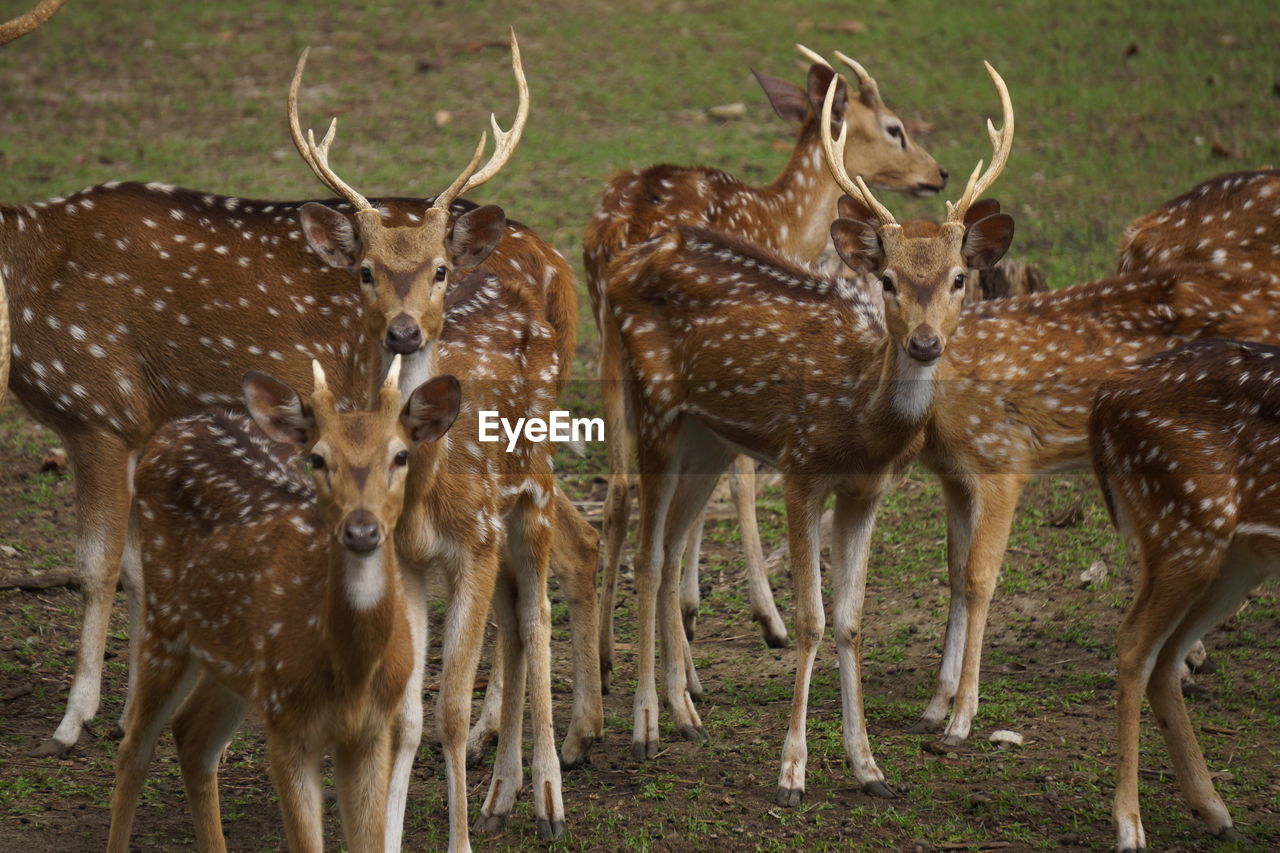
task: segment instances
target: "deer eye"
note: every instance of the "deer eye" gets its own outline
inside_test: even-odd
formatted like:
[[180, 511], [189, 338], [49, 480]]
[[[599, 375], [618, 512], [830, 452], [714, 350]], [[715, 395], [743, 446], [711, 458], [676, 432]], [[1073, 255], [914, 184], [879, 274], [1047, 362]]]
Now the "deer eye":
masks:
[[406, 450], [401, 450], [394, 456], [394, 464], [398, 466], [406, 466], [409, 460], [409, 452]]
[[360, 281], [364, 284], [373, 284], [373, 277], [371, 267], [367, 266], [361, 266], [359, 275]]
[[891, 277], [887, 275], [883, 275], [880, 280], [883, 287], [884, 292], [891, 294], [896, 293], [896, 288]]
[[308, 458], [308, 464], [312, 470], [321, 470], [325, 468], [325, 461], [323, 457], [318, 454], [312, 453]]
[[964, 290], [966, 283], [966, 277], [965, 273], [961, 272], [957, 273], [953, 281], [953, 288], [956, 290]]
[[435, 279], [437, 282], [441, 282], [445, 280], [448, 272], [446, 267], [443, 265], [439, 265], [435, 271]]
[[903, 129], [897, 125], [891, 125], [887, 127], [887, 133], [892, 137], [896, 139], [901, 139], [903, 135]]

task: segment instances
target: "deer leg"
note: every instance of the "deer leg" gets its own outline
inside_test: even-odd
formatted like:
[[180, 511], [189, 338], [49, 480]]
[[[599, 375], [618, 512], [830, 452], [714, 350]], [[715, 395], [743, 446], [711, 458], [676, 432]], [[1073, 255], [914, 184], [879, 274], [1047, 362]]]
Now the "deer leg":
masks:
[[384, 849], [389, 852], [400, 850], [412, 767], [421, 739], [424, 718], [423, 687], [428, 630], [427, 615], [427, 596], [423, 574], [411, 568], [401, 572], [406, 612], [409, 622], [414, 659], [399, 711], [391, 727], [390, 748], [392, 755], [385, 827]]
[[729, 474], [730, 493], [736, 507], [745, 561], [749, 595], [753, 617], [760, 625], [766, 645], [772, 648], [784, 648], [787, 643], [787, 629], [775, 603], [765, 564], [756, 511], [757, 486], [755, 462], [749, 457], [740, 454], [734, 461]]
[[364, 737], [352, 742], [340, 742], [334, 749], [334, 773], [346, 847], [350, 851], [378, 850], [384, 842], [389, 778], [391, 765], [390, 732], [383, 728], [370, 737]]
[[161, 655], [145, 663], [138, 675], [138, 689], [127, 720], [125, 735], [116, 754], [116, 781], [111, 800], [111, 823], [107, 847], [108, 853], [128, 853], [129, 839], [138, 801], [156, 741], [195, 682], [200, 671], [199, 664], [185, 655]]
[[197, 850], [224, 853], [226, 849], [221, 824], [217, 771], [222, 754], [245, 714], [247, 703], [243, 698], [224, 687], [206, 673], [202, 674], [174, 719], [172, 728], [185, 789], [194, 820]]
[[551, 568], [567, 601], [569, 614], [573, 665], [573, 708], [567, 732], [560, 751], [562, 769], [570, 769], [584, 762], [593, 743], [603, 735], [603, 709], [599, 662], [595, 582], [600, 537], [557, 485], [555, 501], [555, 520], [552, 541]]
[[976, 527], [966, 568], [965, 598], [968, 618], [960, 681], [952, 718], [941, 743], [956, 747], [968, 738], [978, 703], [978, 689], [983, 640], [989, 608], [1005, 550], [1019, 495], [1026, 478], [1020, 473], [985, 477], [977, 491], [979, 506]]
[[496, 630], [489, 676], [480, 713], [470, 730], [466, 746], [467, 766], [472, 769], [480, 766], [490, 746], [496, 742], [499, 730], [504, 689], [504, 658], [507, 653], [503, 631]]
[[700, 602], [699, 574], [701, 546], [708, 506], [704, 504], [690, 530], [683, 549], [682, 567], [680, 589], [680, 606], [684, 631], [688, 640], [693, 640], [697, 612]]
[[[633, 707], [633, 756], [640, 761], [655, 757], [659, 749], [658, 708], [655, 671], [658, 594], [663, 551], [661, 544], [668, 510], [679, 476], [669, 470], [665, 458], [661, 464], [646, 465], [642, 454], [642, 475], [640, 481], [640, 509], [635, 564], [637, 596], [637, 684]], [[609, 607], [606, 600], [602, 606]]]
[[947, 513], [947, 557], [950, 594], [950, 604], [943, 646], [942, 661], [934, 693], [921, 718], [907, 730], [913, 733], [938, 733], [944, 729], [948, 712], [958, 689], [966, 635], [968, 630], [968, 614], [965, 586], [967, 563], [975, 526], [977, 506], [973, 494], [963, 481], [941, 476], [940, 480]]
[[604, 562], [599, 611], [598, 645], [602, 692], [608, 695], [613, 667], [613, 623], [619, 567], [626, 538], [630, 508], [629, 473], [635, 443], [627, 421], [625, 395], [626, 391], [621, 362], [621, 344], [618, 331], [612, 322], [603, 322], [601, 333], [600, 377], [609, 469], [608, 490], [603, 510], [602, 534]]
[[268, 719], [267, 728], [267, 748], [270, 774], [278, 797], [289, 851], [293, 853], [323, 853], [321, 766], [321, 754], [295, 742], [284, 733], [274, 729]]
[[846, 756], [865, 792], [877, 796], [891, 798], [896, 796], [876, 764], [869, 744], [864, 713], [860, 665], [862, 639], [861, 620], [865, 594], [867, 562], [879, 494], [870, 496], [839, 494], [835, 506], [832, 549], [834, 605], [833, 616], [841, 680], [843, 735]]
[[797, 666], [790, 721], [783, 748], [776, 800], [781, 806], [797, 806], [803, 800], [807, 759], [807, 704], [809, 687], [818, 646], [825, 628], [825, 618], [818, 566], [820, 535], [821, 496], [813, 491], [801, 476], [787, 476], [785, 491], [789, 547], [792, 564], [791, 574], [795, 607], [795, 635]]
[[103, 662], [109, 619], [114, 598], [127, 531], [132, 495], [131, 471], [135, 458], [118, 438], [94, 434], [89, 441], [77, 437], [66, 442], [75, 481], [77, 564], [84, 610], [75, 670], [65, 714], [52, 737], [31, 751], [32, 756], [56, 756], [64, 754], [80, 737], [82, 727], [94, 717], [99, 705]]
[[502, 644], [503, 654], [494, 656], [495, 674], [500, 665], [504, 682], [497, 751], [488, 793], [473, 827], [476, 833], [498, 832], [504, 827], [523, 783], [522, 752], [522, 731], [526, 681], [526, 652], [516, 611], [517, 593], [509, 568], [501, 573], [496, 583], [493, 605], [497, 636]]
[[465, 748], [470, 716], [470, 701], [484, 630], [484, 622], [492, 599], [498, 567], [497, 543], [492, 541], [483, 545], [476, 557], [450, 574], [448, 603], [446, 612], [442, 650], [441, 686], [437, 703], [437, 715], [446, 767], [449, 813], [450, 853], [461, 853], [470, 849], [467, 807]]
[[128, 652], [129, 667], [127, 676], [125, 700], [117, 727], [119, 731], [112, 733], [122, 738], [130, 702], [136, 689], [136, 677], [139, 666], [139, 644], [136, 638], [138, 631], [137, 626], [141, 625], [143, 584], [139, 537], [135, 512], [131, 511], [126, 541], [121, 560], [121, 580], [126, 593], [129, 629]]

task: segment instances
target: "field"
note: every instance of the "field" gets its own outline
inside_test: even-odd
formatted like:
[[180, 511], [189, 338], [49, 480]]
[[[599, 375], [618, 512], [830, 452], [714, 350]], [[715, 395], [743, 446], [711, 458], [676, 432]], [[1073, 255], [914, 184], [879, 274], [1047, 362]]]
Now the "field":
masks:
[[[308, 198], [323, 194], [288, 142], [283, 95], [300, 49], [313, 46], [302, 102], [304, 127], [341, 116], [332, 164], [364, 194], [434, 195], [461, 169], [489, 112], [508, 125], [516, 102], [504, 42], [509, 24], [519, 35], [534, 100], [525, 139], [508, 168], [472, 198], [500, 204], [579, 264], [582, 232], [611, 171], [655, 162], [708, 163], [758, 183], [783, 166], [792, 137], [761, 97], [750, 68], [800, 82], [804, 69], [792, 43], [858, 57], [925, 148], [958, 177], [990, 153], [981, 122], [999, 108], [980, 61], [988, 58], [1009, 83], [1019, 122], [1012, 158], [994, 193], [1018, 222], [1012, 256], [1040, 265], [1055, 288], [1107, 274], [1124, 225], [1216, 173], [1280, 163], [1280, 6], [1260, 1], [1141, 3], [1032, 0], [989, 8], [931, 0], [783, 3], [761, 0], [499, 3], [316, 4], [123, 0], [108, 4], [74, 0], [38, 34], [0, 49], [0, 200], [37, 201], [110, 180], [154, 180], [248, 198]], [[1038, 478], [1025, 492], [993, 610], [983, 670], [982, 704], [969, 745], [939, 754], [928, 737], [905, 734], [931, 694], [946, 610], [944, 527], [936, 481], [914, 469], [883, 507], [872, 550], [863, 663], [873, 750], [899, 796], [889, 801], [863, 795], [843, 765], [834, 643], [820, 651], [811, 700], [808, 795], [799, 809], [775, 807], [773, 795], [793, 676], [793, 652], [765, 649], [747, 611], [736, 522], [719, 506], [703, 557], [703, 601], [694, 653], [708, 693], [700, 709], [711, 744], [686, 744], [664, 726], [662, 755], [640, 766], [630, 754], [634, 621], [627, 579], [619, 612], [620, 667], [590, 766], [564, 776], [569, 833], [555, 850], [1100, 850], [1112, 847], [1114, 633], [1130, 594], [1129, 566], [1085, 472]], [[71, 754], [59, 760], [26, 757], [60, 719], [72, 668], [79, 604], [74, 589], [0, 590], [0, 853], [100, 850], [106, 838], [126, 640], [122, 597], [109, 646], [103, 710]], [[1214, 850], [1280, 849], [1280, 595], [1273, 584], [1206, 640], [1213, 665], [1188, 703], [1217, 785], [1249, 842]], [[0, 577], [28, 583], [73, 566], [71, 479], [40, 464], [57, 440], [10, 401], [0, 417]], [[224, 825], [231, 850], [284, 848], [258, 724], [251, 721], [233, 743], [222, 771]], [[1202, 851], [1214, 843], [1181, 803], [1162, 741], [1144, 726], [1142, 795], [1152, 849]], [[170, 743], [163, 739], [133, 834], [137, 850], [191, 849], [191, 827]], [[446, 842], [443, 763], [429, 738], [415, 768], [405, 837], [409, 849], [442, 850]], [[594, 413], [596, 334], [583, 309], [576, 384], [568, 401], [576, 416]], [[603, 451], [594, 445], [584, 460], [564, 455], [565, 485], [589, 508], [602, 497]], [[479, 850], [538, 846], [527, 790], [504, 833], [472, 839]], [[553, 597], [557, 720], [565, 721], [569, 699], [566, 608]], [[782, 500], [774, 488], [760, 502], [766, 552], [783, 540]], [[880, 195], [900, 218], [942, 215], [941, 202]], [[995, 729], [1020, 731], [1026, 744], [1005, 752], [986, 741]], [[772, 576], [783, 614], [791, 612], [785, 563]], [[470, 772], [473, 815], [489, 782], [482, 768]], [[1077, 578], [1098, 560], [1107, 568], [1103, 580], [1083, 587]], [[743, 103], [739, 118], [714, 119], [708, 108]], [[24, 10], [30, 0], [0, 0], [0, 20]], [[339, 844], [336, 805], [329, 804], [328, 841]]]

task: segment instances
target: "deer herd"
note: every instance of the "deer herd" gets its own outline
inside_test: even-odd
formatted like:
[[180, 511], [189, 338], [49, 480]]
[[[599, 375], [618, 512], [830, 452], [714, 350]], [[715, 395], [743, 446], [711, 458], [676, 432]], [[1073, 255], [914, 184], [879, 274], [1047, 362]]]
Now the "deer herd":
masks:
[[[532, 728], [531, 790], [539, 837], [554, 840], [567, 829], [561, 779], [603, 734], [602, 694], [612, 690], [614, 605], [633, 485], [640, 501], [634, 568], [638, 631], [631, 753], [640, 762], [657, 756], [663, 707], [681, 738], [704, 740], [693, 651], [701, 529], [709, 494], [727, 469], [741, 524], [752, 608], [770, 646], [785, 646], [789, 634], [769, 588], [754, 511], [756, 463], [781, 471], [794, 606], [795, 683], [775, 794], [779, 806], [798, 806], [806, 791], [808, 693], [826, 621], [819, 567], [824, 502], [833, 495], [830, 576], [846, 757], [866, 793], [893, 798], [867, 736], [859, 663], [869, 550], [877, 506], [913, 460], [939, 476], [945, 506], [950, 603], [937, 686], [915, 729], [957, 745], [969, 737], [977, 709], [984, 629], [1020, 492], [1034, 473], [1092, 464], [1111, 515], [1137, 561], [1136, 595], [1119, 632], [1117, 781], [1113, 815], [1119, 851], [1146, 848], [1137, 792], [1139, 719], [1145, 692], [1191, 809], [1221, 838], [1240, 837], [1212, 781], [1183, 702], [1178, 673], [1186, 652], [1280, 564], [1280, 171], [1238, 173], [1209, 180], [1129, 227], [1115, 276], [1050, 292], [971, 303], [972, 271], [995, 266], [1012, 243], [1015, 220], [985, 195], [1010, 163], [1014, 105], [1002, 76], [986, 64], [1003, 113], [989, 166], [979, 163], [942, 224], [897, 220], [870, 188], [935, 196], [949, 176], [909, 135], [861, 64], [838, 53], [847, 75], [810, 50], [806, 85], [755, 75], [778, 116], [801, 125], [787, 168], [766, 186], [749, 186], [716, 169], [656, 166], [612, 176], [584, 239], [586, 286], [597, 327], [609, 476], [602, 531], [604, 575], [596, 601], [597, 534], [555, 480], [550, 442], [482, 442], [478, 412], [543, 417], [557, 404], [575, 354], [578, 292], [572, 265], [529, 228], [461, 197], [494, 177], [514, 154], [529, 114], [529, 93], [514, 32], [509, 47], [520, 100], [510, 131], [493, 122], [494, 152], [482, 167], [487, 133], [463, 171], [432, 199], [365, 198], [329, 164], [336, 121], [318, 143], [297, 117], [305, 51], [287, 92], [289, 130], [300, 157], [338, 201], [254, 201], [152, 184], [110, 182], [60, 199], [0, 208], [0, 368], [18, 401], [65, 444], [75, 484], [76, 564], [85, 612], [63, 721], [33, 755], [63, 755], [98, 710], [107, 625], [118, 582], [128, 594], [129, 674], [107, 849], [125, 852], [156, 740], [171, 729], [200, 850], [224, 850], [216, 770], [246, 712], [259, 716], [290, 850], [322, 850], [322, 757], [330, 754], [347, 848], [399, 850], [412, 766], [423, 732], [429, 584], [445, 591], [436, 717], [446, 767], [450, 850], [469, 850], [469, 832], [500, 829], [524, 786], [522, 748], [526, 693]], [[573, 700], [568, 732], [557, 754], [552, 715], [548, 573], [555, 573], [570, 607]], [[497, 629], [492, 673], [479, 720], [471, 727], [471, 696], [490, 611]], [[488, 792], [471, 828], [465, 770], [497, 738]], [[46, 23], [65, 0], [48, 0], [0, 28], [3, 44]], [[826, 276], [817, 261], [831, 245], [844, 269]]]

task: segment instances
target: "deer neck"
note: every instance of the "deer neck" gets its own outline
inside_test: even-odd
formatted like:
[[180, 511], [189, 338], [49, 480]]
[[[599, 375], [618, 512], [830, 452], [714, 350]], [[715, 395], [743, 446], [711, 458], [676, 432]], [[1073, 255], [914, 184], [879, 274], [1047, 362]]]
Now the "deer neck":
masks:
[[339, 683], [352, 686], [364, 685], [375, 674], [397, 630], [407, 630], [402, 589], [395, 549], [391, 542], [385, 544], [369, 555], [357, 555], [342, 547], [334, 546], [329, 549], [329, 574], [323, 612], [322, 631]]
[[806, 262], [814, 262], [827, 247], [831, 222], [835, 217], [840, 190], [826, 168], [816, 119], [805, 124], [785, 168], [763, 191], [771, 217], [766, 225], [771, 237], [763, 241], [782, 253]]
[[879, 374], [870, 408], [876, 419], [898, 430], [918, 431], [922, 429], [932, 413], [946, 369], [946, 353], [932, 364], [924, 365], [909, 356], [892, 336], [886, 335], [882, 344], [878, 362]]

